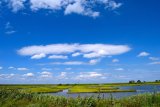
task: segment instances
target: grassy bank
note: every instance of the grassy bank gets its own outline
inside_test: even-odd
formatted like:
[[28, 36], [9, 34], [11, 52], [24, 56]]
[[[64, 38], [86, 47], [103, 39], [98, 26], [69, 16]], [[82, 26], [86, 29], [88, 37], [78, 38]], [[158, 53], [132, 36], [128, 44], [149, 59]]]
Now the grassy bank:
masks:
[[0, 93], [0, 107], [160, 107], [160, 94], [146, 94], [129, 97], [121, 99], [115, 99], [111, 96], [112, 97], [107, 99], [91, 97], [81, 98], [80, 97], [74, 98], [56, 97], [57, 96], [46, 95], [31, 93], [24, 93], [20, 92], [17, 90], [1, 90]]
[[69, 89], [69, 92], [67, 93], [102, 93], [119, 92], [134, 92], [137, 90], [121, 90], [117, 87], [119, 86], [113, 85], [109, 85], [101, 84], [103, 85], [95, 84], [79, 84], [73, 85], [73, 84], [71, 85], [0, 85], [0, 89], [10, 90], [12, 89], [16, 89], [17, 91], [17, 89], [26, 93], [54, 93], [59, 92], [65, 89]]
[[113, 92], [111, 93], [116, 92], [136, 92], [136, 90], [120, 90], [118, 87], [114, 86], [99, 85], [75, 85], [77, 86], [73, 86], [73, 87], [69, 89], [69, 93], [110, 93]]
[[13, 89], [17, 90], [27, 93], [54, 93], [59, 92], [65, 89], [67, 89], [71, 87], [70, 85], [45, 85], [41, 84], [43, 85], [0, 85], [0, 89], [9, 90], [15, 90]]

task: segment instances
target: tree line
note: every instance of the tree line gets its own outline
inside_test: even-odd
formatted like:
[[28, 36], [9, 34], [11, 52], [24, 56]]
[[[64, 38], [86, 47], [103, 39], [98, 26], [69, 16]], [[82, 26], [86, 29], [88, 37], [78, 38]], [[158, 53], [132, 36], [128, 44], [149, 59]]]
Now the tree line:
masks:
[[[138, 81], [132, 80], [129, 81], [130, 84], [139, 83], [146, 83], [146, 81], [136, 80]], [[156, 83], [160, 82], [160, 80], [155, 80], [155, 82], [158, 82]]]

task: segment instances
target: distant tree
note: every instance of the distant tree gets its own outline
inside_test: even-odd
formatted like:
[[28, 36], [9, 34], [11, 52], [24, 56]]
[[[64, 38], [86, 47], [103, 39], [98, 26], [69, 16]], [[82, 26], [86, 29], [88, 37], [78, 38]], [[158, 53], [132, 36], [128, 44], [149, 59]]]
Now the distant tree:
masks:
[[160, 82], [160, 80], [155, 80], [155, 82]]
[[143, 83], [146, 83], [146, 81], [143, 81]]
[[134, 82], [136, 81], [132, 80], [128, 82], [131, 84], [136, 83]]
[[159, 82], [159, 80], [155, 80], [155, 82]]
[[138, 83], [142, 83], [139, 79], [137, 82]]
[[59, 85], [58, 83], [58, 86], [62, 86], [61, 82]]

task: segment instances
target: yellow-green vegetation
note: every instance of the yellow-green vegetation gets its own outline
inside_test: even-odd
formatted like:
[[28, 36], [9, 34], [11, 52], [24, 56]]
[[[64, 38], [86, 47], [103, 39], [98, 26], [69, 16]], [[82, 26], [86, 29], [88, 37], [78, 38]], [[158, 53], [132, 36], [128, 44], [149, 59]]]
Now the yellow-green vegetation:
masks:
[[86, 86], [85, 84], [84, 86], [82, 85], [78, 86], [78, 85], [74, 86], [73, 87], [69, 89], [69, 93], [82, 93], [86, 92], [90, 93], [94, 93], [98, 91], [97, 88], [93, 87], [89, 85]]
[[111, 96], [110, 98], [104, 99], [106, 98], [94, 97], [87, 97], [83, 98], [79, 97], [75, 98], [71, 98], [59, 97], [50, 95], [33, 93], [23, 93], [18, 91], [20, 90], [0, 90], [0, 107], [160, 107], [160, 94], [152, 93], [154, 94], [147, 94], [134, 96], [120, 99], [115, 99]]
[[27, 92], [38, 93], [52, 93], [59, 92], [65, 89], [69, 88], [69, 86], [47, 86], [49, 87], [45, 86], [47, 87], [39, 86], [41, 87], [32, 87], [27, 89], [23, 89], [23, 91]]
[[72, 86], [68, 85], [0, 85], [0, 89], [10, 90], [14, 89], [18, 90], [22, 92], [29, 93], [52, 93], [59, 92], [65, 89], [67, 89]]
[[103, 85], [97, 85], [99, 84], [95, 85], [97, 84], [91, 85], [92, 84], [88, 85], [76, 85], [72, 87], [69, 89], [69, 93], [104, 93], [119, 92], [134, 92], [137, 90], [120, 90], [118, 87], [114, 86], [110, 86], [102, 84]]
[[116, 83], [100, 84], [39, 84], [35, 85], [37, 84], [27, 85], [0, 85], [0, 89], [10, 90], [13, 89], [20, 90], [21, 92], [30, 93], [54, 93], [59, 92], [65, 89], [69, 89], [69, 93], [105, 93], [122, 92], [134, 92], [137, 90], [121, 90], [117, 87], [124, 86], [135, 86], [139, 85], [137, 86], [146, 85], [160, 85], [160, 82], [145, 82], [141, 83]]

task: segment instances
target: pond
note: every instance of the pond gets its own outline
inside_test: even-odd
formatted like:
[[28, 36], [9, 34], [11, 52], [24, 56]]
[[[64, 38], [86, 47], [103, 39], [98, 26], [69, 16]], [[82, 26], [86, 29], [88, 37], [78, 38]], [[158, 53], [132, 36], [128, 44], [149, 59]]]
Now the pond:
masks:
[[125, 90], [134, 89], [137, 91], [135, 92], [126, 92], [110, 93], [99, 93], [101, 94], [97, 93], [78, 93], [70, 94], [68, 93], [68, 89], [64, 90], [60, 92], [54, 93], [50, 93], [51, 95], [58, 96], [72, 97], [73, 98], [80, 96], [81, 97], [88, 97], [92, 96], [97, 97], [100, 95], [101, 98], [107, 98], [111, 97], [111, 93], [114, 98], [119, 98], [131, 96], [139, 94], [148, 93], [153, 93], [154, 91], [159, 92], [160, 92], [160, 85], [142, 85], [140, 86], [120, 86], [119, 89]]

